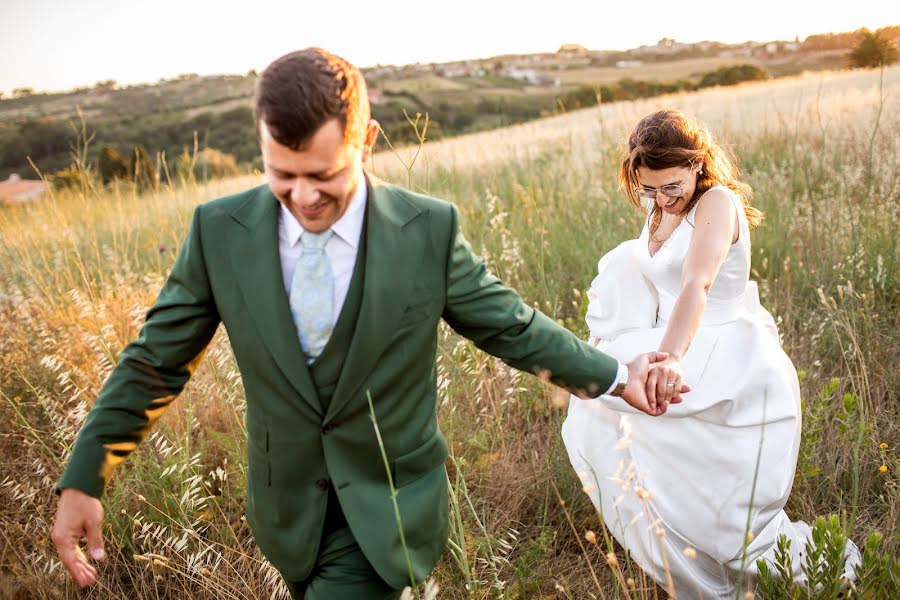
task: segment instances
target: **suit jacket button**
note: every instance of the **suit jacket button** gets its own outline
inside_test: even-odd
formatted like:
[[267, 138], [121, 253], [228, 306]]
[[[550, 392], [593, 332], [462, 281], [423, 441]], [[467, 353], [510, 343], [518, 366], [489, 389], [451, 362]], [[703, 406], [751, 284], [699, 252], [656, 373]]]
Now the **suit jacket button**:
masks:
[[316, 487], [322, 491], [326, 491], [328, 488], [328, 481], [325, 479], [320, 479], [315, 482]]
[[322, 433], [328, 435], [335, 427], [333, 423], [326, 423], [322, 428]]

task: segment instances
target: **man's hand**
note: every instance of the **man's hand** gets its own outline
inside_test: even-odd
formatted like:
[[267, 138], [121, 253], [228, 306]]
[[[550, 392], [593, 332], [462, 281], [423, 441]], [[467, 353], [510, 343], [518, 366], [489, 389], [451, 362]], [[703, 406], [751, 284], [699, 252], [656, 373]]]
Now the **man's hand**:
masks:
[[658, 416], [665, 413], [670, 403], [680, 403], [682, 399], [680, 394], [689, 392], [691, 388], [687, 384], [683, 384], [674, 392], [669, 401], [657, 402], [657, 397], [649, 398], [646, 392], [647, 378], [652, 365], [666, 361], [670, 356], [665, 352], [650, 352], [638, 356], [626, 365], [629, 371], [628, 382], [623, 392], [622, 397], [629, 405], [652, 416]]
[[66, 488], [62, 490], [58, 504], [56, 517], [52, 534], [52, 538], [63, 564], [77, 583], [81, 586], [95, 585], [97, 578], [97, 571], [89, 562], [79, 545], [80, 538], [85, 537], [91, 557], [96, 561], [105, 560], [101, 530], [103, 518], [103, 508], [99, 500], [77, 489]]

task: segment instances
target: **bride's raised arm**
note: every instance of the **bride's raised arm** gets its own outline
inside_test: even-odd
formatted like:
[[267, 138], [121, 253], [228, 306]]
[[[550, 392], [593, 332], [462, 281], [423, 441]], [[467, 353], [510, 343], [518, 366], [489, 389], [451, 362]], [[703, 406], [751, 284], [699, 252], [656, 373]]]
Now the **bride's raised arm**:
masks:
[[707, 295], [725, 259], [738, 231], [736, 209], [728, 191], [721, 188], [712, 188], [698, 200], [694, 216], [694, 230], [682, 272], [681, 287], [658, 350], [668, 353], [670, 358], [666, 361], [656, 364], [647, 381], [647, 395], [650, 402], [670, 400], [673, 389], [681, 383], [680, 361], [688, 349], [700, 323], [706, 305]]

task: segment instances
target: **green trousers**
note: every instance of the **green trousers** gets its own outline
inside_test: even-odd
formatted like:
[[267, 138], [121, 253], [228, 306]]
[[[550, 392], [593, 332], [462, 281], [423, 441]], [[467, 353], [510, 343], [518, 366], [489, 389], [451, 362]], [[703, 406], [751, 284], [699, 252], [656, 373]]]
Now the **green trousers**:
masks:
[[397, 600], [402, 592], [392, 588], [380, 578], [363, 554], [349, 528], [344, 527], [324, 535], [315, 566], [309, 578], [304, 581], [297, 582], [285, 581], [294, 600]]

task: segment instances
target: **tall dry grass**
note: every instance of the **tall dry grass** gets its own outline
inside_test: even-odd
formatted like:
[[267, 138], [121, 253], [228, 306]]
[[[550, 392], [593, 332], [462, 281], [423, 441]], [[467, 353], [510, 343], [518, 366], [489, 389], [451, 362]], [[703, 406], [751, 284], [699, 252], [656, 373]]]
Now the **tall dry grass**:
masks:
[[[502, 130], [424, 146], [411, 170], [412, 154], [381, 152], [373, 164], [379, 175], [457, 202], [464, 216], [464, 231], [496, 272], [533, 303], [583, 336], [583, 294], [601, 254], [639, 232], [641, 219], [615, 187], [619, 149], [631, 124], [661, 105], [680, 107], [708, 122], [738, 157], [768, 221], [753, 233], [753, 277], [760, 282], [762, 302], [777, 318], [785, 347], [801, 373], [805, 423], [800, 462], [788, 511], [794, 519], [834, 513], [857, 542], [876, 530], [885, 536], [884, 552], [895, 557], [900, 549], [900, 499], [897, 454], [900, 337], [898, 333], [898, 99], [900, 71], [833, 73], [596, 108]], [[140, 196], [127, 186], [105, 190], [88, 185], [35, 204], [0, 209], [0, 598], [78, 598], [56, 557], [48, 535], [55, 505], [52, 490], [81, 422], [124, 345], [134, 337], [169, 268], [194, 204], [258, 183], [253, 177], [197, 186], [190, 184]], [[439, 362], [439, 417], [451, 444], [451, 542], [434, 575], [444, 598], [521, 598], [662, 597], [619, 550], [603, 541], [601, 523], [570, 468], [558, 434], [565, 404], [539, 381], [514, 371], [442, 328]], [[165, 415], [147, 443], [119, 470], [106, 498], [109, 562], [101, 568], [100, 598], [285, 598], [276, 574], [257, 552], [243, 518], [245, 437], [242, 388], [224, 332], [220, 332], [179, 402]], [[600, 538], [598, 545], [580, 541], [588, 530]]]

